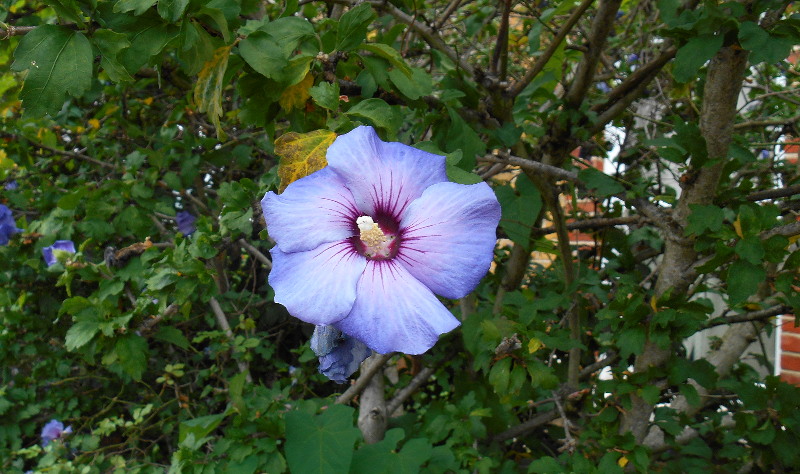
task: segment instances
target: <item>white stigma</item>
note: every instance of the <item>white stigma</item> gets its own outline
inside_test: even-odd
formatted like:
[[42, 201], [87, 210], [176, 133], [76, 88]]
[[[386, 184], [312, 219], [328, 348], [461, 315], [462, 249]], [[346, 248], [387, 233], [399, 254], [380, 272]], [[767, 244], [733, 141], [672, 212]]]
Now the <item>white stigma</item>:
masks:
[[360, 232], [367, 232], [373, 230], [377, 225], [371, 217], [364, 215], [366, 216], [361, 216], [356, 219], [356, 223], [359, 228]]

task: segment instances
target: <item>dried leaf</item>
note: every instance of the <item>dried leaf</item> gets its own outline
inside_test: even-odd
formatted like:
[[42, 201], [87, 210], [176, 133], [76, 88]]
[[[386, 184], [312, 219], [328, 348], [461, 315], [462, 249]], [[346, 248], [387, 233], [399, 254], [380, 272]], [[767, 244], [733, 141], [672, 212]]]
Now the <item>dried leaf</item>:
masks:
[[218, 140], [225, 140], [225, 134], [220, 123], [220, 118], [223, 114], [222, 101], [223, 78], [226, 70], [232, 46], [224, 46], [215, 50], [213, 57], [210, 61], [206, 62], [199, 74], [197, 82], [194, 91], [194, 102], [200, 112], [204, 112], [208, 114], [216, 130]]
[[308, 175], [323, 168], [327, 165], [326, 152], [336, 137], [336, 133], [326, 130], [318, 130], [306, 133], [289, 132], [279, 137], [275, 142], [275, 151], [281, 158], [278, 173], [280, 180], [279, 192], [282, 192], [292, 182]]
[[285, 89], [281, 95], [279, 102], [280, 105], [285, 112], [288, 112], [295, 108], [299, 108], [303, 106], [310, 97], [310, 89], [313, 85], [314, 79], [312, 74], [308, 73], [300, 82]]

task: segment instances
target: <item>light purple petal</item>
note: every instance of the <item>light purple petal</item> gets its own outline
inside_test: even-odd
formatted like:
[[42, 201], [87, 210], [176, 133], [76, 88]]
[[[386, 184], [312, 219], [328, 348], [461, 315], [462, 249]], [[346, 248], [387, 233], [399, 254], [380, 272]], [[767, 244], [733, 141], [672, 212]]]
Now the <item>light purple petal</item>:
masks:
[[57, 240], [53, 245], [46, 247], [42, 248], [42, 252], [45, 262], [48, 267], [54, 265], [57, 261], [56, 255], [54, 253], [55, 250], [67, 252], [73, 254], [76, 252], [74, 244], [71, 240]]
[[345, 180], [360, 210], [373, 217], [377, 214], [384, 213], [398, 218], [409, 203], [420, 196], [427, 187], [435, 183], [447, 181], [444, 157], [419, 150], [410, 146], [394, 142], [382, 142], [371, 127], [361, 126], [346, 134], [339, 136], [328, 149], [327, 154], [328, 165]]
[[[63, 423], [55, 419], [53, 419], [44, 426], [42, 430], [40, 435], [42, 440], [42, 445], [47, 446], [51, 442], [56, 439], [60, 438], [64, 432], [64, 428]], [[71, 433], [71, 426], [68, 431]]]
[[305, 251], [317, 248], [321, 244], [343, 240], [356, 234], [355, 219], [360, 215], [356, 209], [352, 195], [340, 177], [329, 168], [323, 169], [291, 183], [280, 196], [270, 191], [265, 195], [261, 203], [269, 234], [276, 242], [279, 248], [285, 252]]
[[356, 284], [366, 265], [366, 259], [355, 252], [350, 242], [342, 241], [324, 244], [310, 251], [286, 253], [276, 246], [271, 251], [273, 267], [269, 275], [269, 283], [275, 291], [274, 301], [285, 306], [291, 315], [312, 324], [331, 324], [343, 318], [349, 314], [356, 298]]
[[435, 184], [427, 189], [421, 197], [410, 204], [400, 224], [402, 239], [396, 260], [400, 261], [411, 274], [435, 293], [448, 298], [461, 298], [474, 289], [490, 267], [496, 240], [496, 230], [501, 214], [500, 206], [491, 188], [486, 184], [464, 185], [448, 182]]
[[336, 327], [345, 333], [362, 341], [373, 350], [379, 353], [386, 353], [397, 351], [409, 354], [421, 354], [431, 348], [438, 339], [439, 335], [450, 331], [461, 323], [448, 311], [430, 290], [412, 276], [402, 265], [390, 260], [384, 261], [369, 261], [365, 270], [358, 282], [357, 298], [350, 314], [344, 319], [336, 323]]
[[311, 338], [311, 347], [319, 359], [319, 372], [337, 383], [345, 383], [350, 376], [360, 367], [361, 362], [369, 356], [372, 351], [359, 340], [344, 334], [333, 326], [325, 326], [317, 325]]

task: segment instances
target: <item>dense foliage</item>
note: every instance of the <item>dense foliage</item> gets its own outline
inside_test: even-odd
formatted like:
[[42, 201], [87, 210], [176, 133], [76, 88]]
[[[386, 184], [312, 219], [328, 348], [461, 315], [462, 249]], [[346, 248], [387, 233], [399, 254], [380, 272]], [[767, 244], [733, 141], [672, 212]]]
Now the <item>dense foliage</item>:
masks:
[[[0, 244], [0, 316], [0, 472], [76, 472], [575, 472], [737, 470], [782, 472], [800, 464], [800, 391], [774, 377], [765, 342], [760, 356], [745, 357], [747, 346], [771, 333], [774, 316], [798, 310], [798, 165], [787, 160], [782, 146], [799, 120], [797, 71], [786, 59], [800, 38], [800, 18], [785, 1], [766, 0], [737, 2], [404, 0], [259, 2], [254, 0], [4, 0], [0, 6], [0, 135]], [[380, 359], [369, 408], [388, 418], [382, 442], [365, 444], [356, 422], [365, 399], [320, 375], [308, 342], [312, 329], [275, 304], [269, 284], [271, 240], [258, 201], [324, 165], [324, 148], [359, 124], [372, 125], [383, 137], [447, 156], [449, 178], [460, 183], [490, 182], [503, 208], [493, 269], [469, 297], [446, 303], [463, 324], [422, 356], [389, 355]], [[711, 327], [724, 327], [705, 354], [685, 349], [684, 340]], [[606, 159], [605, 171], [589, 165], [591, 155]], [[575, 245], [576, 230], [589, 238]]]

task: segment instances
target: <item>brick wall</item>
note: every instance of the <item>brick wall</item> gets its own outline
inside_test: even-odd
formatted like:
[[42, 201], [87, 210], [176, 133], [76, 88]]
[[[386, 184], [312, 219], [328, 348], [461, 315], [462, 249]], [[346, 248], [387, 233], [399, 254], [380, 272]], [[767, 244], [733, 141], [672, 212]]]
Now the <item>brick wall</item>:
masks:
[[796, 385], [800, 385], [800, 327], [795, 327], [795, 317], [791, 315], [781, 317], [780, 338], [780, 378], [785, 381]]

